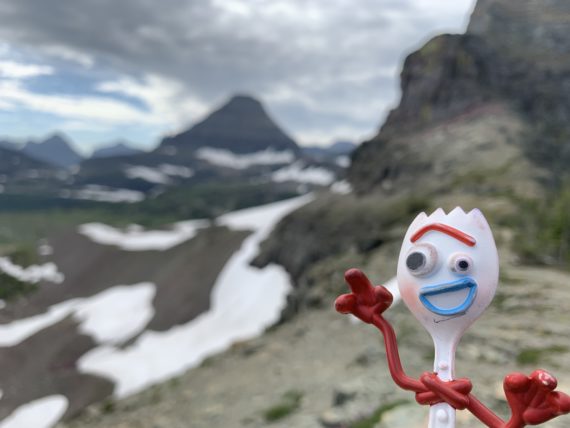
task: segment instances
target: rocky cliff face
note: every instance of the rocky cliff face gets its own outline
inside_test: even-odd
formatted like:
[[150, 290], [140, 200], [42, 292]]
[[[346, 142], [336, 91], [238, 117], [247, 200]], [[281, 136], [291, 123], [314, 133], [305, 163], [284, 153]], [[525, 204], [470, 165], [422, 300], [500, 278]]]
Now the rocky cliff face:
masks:
[[[486, 0], [477, 4], [467, 33], [463, 35], [445, 35], [434, 38], [406, 59], [401, 75], [402, 98], [399, 106], [390, 113], [379, 134], [355, 152], [349, 176], [357, 191], [361, 193], [375, 189], [385, 191], [418, 190], [411, 183], [433, 184], [433, 190], [442, 190], [449, 185], [449, 180], [438, 180], [441, 173], [453, 181], [457, 175], [499, 167], [504, 169], [504, 190], [517, 192], [510, 186], [520, 180], [518, 172], [510, 173], [511, 159], [502, 155], [504, 143], [509, 142], [512, 151], [519, 151], [529, 165], [524, 167], [531, 182], [539, 178], [556, 184], [570, 159], [569, 129], [570, 109], [570, 70], [568, 56], [570, 40], [564, 31], [570, 18], [568, 2], [559, 1], [537, 2], [530, 0], [516, 3]], [[458, 128], [463, 141], [472, 137], [481, 140], [463, 148], [463, 157], [451, 165], [448, 154], [463, 144], [451, 138], [437, 149], [439, 154], [433, 153], [433, 132]], [[548, 176], [542, 175], [541, 167], [553, 173]], [[497, 121], [497, 113], [503, 117]]]
[[536, 0], [516, 2], [505, 0], [479, 0], [472, 15], [467, 32], [472, 35], [480, 36], [507, 56], [521, 60], [533, 62], [534, 66], [547, 69], [570, 69], [570, 41], [568, 37], [568, 23], [570, 19], [570, 3], [564, 0]]
[[234, 97], [226, 104], [205, 119], [188, 130], [177, 135], [165, 138], [162, 142], [159, 151], [171, 146], [184, 150], [195, 150], [201, 147], [211, 147], [229, 150], [235, 153], [250, 153], [272, 148], [279, 151], [288, 150], [298, 153], [299, 149], [296, 143], [277, 126], [267, 113], [260, 102], [249, 96], [240, 95]]

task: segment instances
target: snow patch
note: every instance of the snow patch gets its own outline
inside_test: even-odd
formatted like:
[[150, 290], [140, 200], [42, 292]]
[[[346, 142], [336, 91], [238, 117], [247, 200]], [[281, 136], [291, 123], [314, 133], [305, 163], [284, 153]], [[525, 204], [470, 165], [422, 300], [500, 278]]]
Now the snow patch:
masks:
[[174, 224], [170, 230], [151, 230], [147, 231], [136, 225], [132, 226], [126, 230], [122, 230], [100, 223], [89, 223], [79, 226], [79, 232], [98, 244], [116, 246], [127, 251], [142, 251], [157, 250], [162, 251], [167, 250], [193, 238], [199, 229], [207, 227], [209, 223], [207, 220], [190, 220]]
[[78, 330], [92, 337], [99, 343], [105, 343], [120, 344], [139, 333], [153, 317], [155, 312], [152, 302], [156, 292], [156, 286], [151, 283], [142, 283], [132, 286], [117, 286], [106, 290], [90, 298], [84, 300], [74, 308], [74, 317], [81, 323]]
[[5, 347], [15, 346], [40, 331], [58, 322], [71, 315], [80, 323], [79, 330], [91, 336], [97, 341], [102, 344], [106, 343], [115, 344], [124, 342], [142, 331], [154, 315], [154, 307], [152, 303], [156, 290], [156, 285], [147, 282], [128, 286], [123, 285], [112, 287], [90, 298], [73, 299], [51, 306], [45, 313], [0, 325], [0, 346]]
[[28, 403], [19, 407], [0, 423], [0, 428], [52, 428], [61, 419], [68, 407], [68, 401], [66, 397], [62, 395], [51, 395]]
[[332, 184], [330, 188], [331, 192], [339, 194], [350, 194], [352, 191], [352, 187], [350, 183], [346, 180], [342, 180], [336, 182]]
[[42, 256], [48, 256], [53, 255], [54, 251], [53, 247], [46, 242], [45, 241], [40, 243], [37, 250], [39, 255]]
[[137, 191], [126, 189], [119, 189], [96, 185], [89, 185], [82, 189], [74, 191], [60, 193], [60, 197], [83, 200], [90, 200], [99, 202], [118, 203], [135, 203], [140, 202], [145, 199], [144, 193]]
[[23, 282], [35, 284], [43, 280], [55, 283], [61, 283], [64, 279], [64, 275], [60, 272], [55, 264], [50, 262], [40, 265], [32, 265], [25, 268], [15, 264], [7, 257], [0, 257], [0, 270], [6, 274]]
[[202, 147], [196, 153], [196, 157], [206, 161], [211, 164], [218, 166], [235, 169], [246, 169], [256, 165], [275, 165], [292, 163], [295, 159], [295, 154], [291, 151], [277, 151], [271, 148], [262, 151], [246, 154], [237, 154], [227, 150], [208, 147]]
[[168, 175], [157, 169], [145, 166], [128, 166], [125, 170], [125, 175], [130, 179], [139, 179], [155, 184], [170, 184], [171, 181]]
[[166, 185], [171, 183], [171, 177], [176, 177], [189, 178], [194, 175], [194, 171], [190, 168], [181, 165], [167, 164], [160, 164], [158, 167], [154, 168], [147, 166], [128, 166], [125, 170], [125, 175], [131, 179], [141, 179], [148, 182], [156, 184], [162, 184]]
[[283, 217], [311, 201], [314, 197], [308, 195], [263, 206], [229, 213], [219, 218], [219, 222], [235, 230], [253, 230], [252, 234], [243, 242], [241, 248], [232, 256], [219, 275], [212, 291], [211, 309], [185, 325], [177, 326], [165, 332], [145, 331], [131, 346], [124, 348], [109, 346], [97, 347], [86, 354], [77, 362], [80, 371], [110, 378], [116, 383], [115, 393], [119, 398], [131, 395], [151, 385], [178, 375], [199, 364], [207, 357], [225, 350], [234, 342], [253, 338], [259, 335], [269, 326], [277, 321], [286, 302], [286, 297], [291, 288], [289, 276], [281, 266], [271, 265], [259, 270], [248, 263], [258, 254], [260, 244]]
[[15, 346], [36, 333], [64, 319], [71, 311], [70, 303], [66, 302], [61, 304], [55, 305], [49, 308], [48, 311], [42, 314], [18, 320], [5, 324], [0, 324], [0, 346], [5, 347]]
[[349, 156], [339, 156], [335, 159], [335, 163], [340, 167], [343, 168], [347, 168], [350, 166], [351, 160]]
[[328, 186], [335, 181], [335, 174], [331, 171], [325, 168], [312, 166], [307, 167], [301, 162], [298, 162], [284, 167], [272, 173], [271, 178], [273, 182], [286, 182], [290, 181], [295, 182], [311, 184], [322, 186]]
[[194, 171], [190, 168], [183, 166], [179, 165], [165, 164], [161, 164], [158, 168], [161, 172], [167, 175], [172, 176], [178, 176], [184, 178], [189, 178], [194, 175]]

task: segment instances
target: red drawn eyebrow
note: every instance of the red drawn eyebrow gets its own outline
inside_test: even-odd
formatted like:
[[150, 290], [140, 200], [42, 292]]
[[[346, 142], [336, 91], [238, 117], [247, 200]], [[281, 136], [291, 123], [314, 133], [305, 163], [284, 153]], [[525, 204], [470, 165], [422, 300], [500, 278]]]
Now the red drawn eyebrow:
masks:
[[432, 230], [438, 231], [446, 234], [471, 247], [475, 246], [476, 240], [471, 236], [457, 229], [445, 224], [441, 223], [433, 223], [423, 227], [416, 232], [414, 234], [411, 238], [411, 242], [415, 243], [418, 240], [425, 234], [429, 231]]

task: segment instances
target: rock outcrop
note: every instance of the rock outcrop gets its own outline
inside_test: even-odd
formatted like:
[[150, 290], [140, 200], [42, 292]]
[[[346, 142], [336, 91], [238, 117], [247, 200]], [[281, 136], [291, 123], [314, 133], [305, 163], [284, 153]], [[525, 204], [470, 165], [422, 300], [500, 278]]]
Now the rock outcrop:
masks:
[[[538, 181], [557, 184], [570, 158], [570, 70], [568, 58], [570, 40], [565, 31], [570, 16], [568, 3], [561, 1], [538, 2], [530, 0], [515, 3], [499, 0], [484, 0], [477, 3], [466, 35], [440, 35], [406, 58], [401, 75], [402, 98], [398, 107], [392, 111], [376, 137], [362, 145], [354, 154], [349, 177], [356, 190], [361, 193], [375, 189], [386, 192], [408, 190], [425, 191], [426, 185], [433, 190], [445, 190], [458, 176], [481, 171], [502, 169], [501, 191], [517, 192], [512, 185], [520, 187], [520, 170], [512, 173], [513, 159], [502, 156], [506, 145], [522, 157], [516, 162], [525, 164], [525, 186]], [[434, 150], [433, 134], [450, 130], [462, 139], [448, 138]], [[450, 154], [463, 145], [461, 157], [451, 156], [456, 162], [450, 163]], [[421, 188], [412, 184], [422, 182]], [[545, 167], [551, 174], [543, 174]]]

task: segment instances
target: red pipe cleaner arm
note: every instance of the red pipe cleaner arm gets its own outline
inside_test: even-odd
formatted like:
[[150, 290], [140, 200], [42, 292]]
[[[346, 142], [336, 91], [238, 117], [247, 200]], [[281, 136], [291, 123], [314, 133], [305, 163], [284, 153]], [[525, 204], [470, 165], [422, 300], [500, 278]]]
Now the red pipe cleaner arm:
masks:
[[390, 374], [397, 385], [404, 389], [416, 392], [427, 392], [426, 388], [421, 382], [406, 375], [401, 364], [395, 333], [392, 327], [381, 315], [384, 311], [390, 307], [393, 301], [393, 296], [385, 287], [381, 286], [374, 287], [363, 272], [357, 269], [350, 269], [345, 274], [345, 279], [353, 292], [339, 296], [334, 303], [337, 311], [345, 314], [350, 313], [366, 323], [375, 325], [383, 334]]
[[383, 334], [389, 370], [394, 382], [403, 389], [415, 392], [418, 403], [430, 405], [445, 401], [457, 408], [465, 408], [466, 402], [466, 395], [471, 391], [471, 382], [467, 379], [462, 379], [446, 382], [439, 387], [441, 393], [437, 393], [421, 381], [407, 376], [402, 366], [397, 343], [396, 335], [390, 323], [382, 317], [382, 313], [392, 305], [393, 295], [384, 286], [373, 286], [364, 273], [357, 269], [350, 269], [345, 274], [345, 279], [353, 293], [341, 295], [335, 300], [335, 306], [337, 311], [344, 314], [352, 314], [364, 322], [373, 325]]
[[384, 342], [385, 346], [388, 365], [391, 376], [394, 381], [400, 388], [413, 391], [417, 393], [427, 392], [426, 388], [421, 382], [406, 375], [401, 363], [395, 332], [391, 324], [380, 315], [376, 313], [373, 317], [372, 324], [380, 330], [384, 338]]
[[381, 315], [384, 311], [390, 307], [393, 301], [393, 296], [385, 287], [381, 286], [374, 287], [363, 272], [357, 269], [350, 269], [345, 274], [345, 279], [353, 292], [339, 296], [335, 302], [335, 307], [338, 312], [346, 314], [352, 314], [364, 322], [376, 326], [383, 334], [390, 374], [397, 385], [406, 390], [410, 390], [419, 393], [429, 392], [421, 382], [406, 375], [401, 364], [395, 332], [392, 327]]

